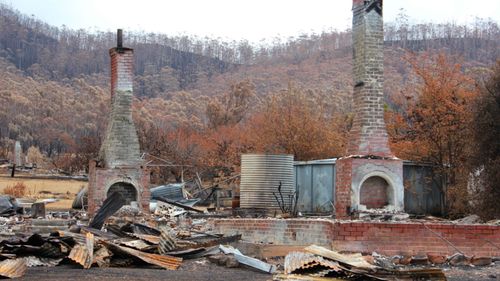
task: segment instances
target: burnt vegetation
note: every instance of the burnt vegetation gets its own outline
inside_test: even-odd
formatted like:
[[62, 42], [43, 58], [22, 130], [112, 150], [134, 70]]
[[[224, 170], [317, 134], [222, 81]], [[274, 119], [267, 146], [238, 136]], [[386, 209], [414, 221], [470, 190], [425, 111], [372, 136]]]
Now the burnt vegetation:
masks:
[[[199, 172], [203, 175], [228, 175], [239, 171], [239, 154], [247, 152], [281, 152], [294, 154], [299, 161], [344, 155], [347, 135], [352, 122], [351, 31], [333, 30], [319, 34], [305, 34], [286, 40], [276, 38], [272, 44], [253, 45], [246, 41], [227, 42], [216, 39], [148, 33], [126, 33], [125, 46], [135, 49], [134, 118], [143, 150], [178, 165], [158, 168], [154, 177], [160, 181], [179, 180]], [[452, 193], [449, 198], [457, 209], [466, 210], [467, 176], [469, 172], [484, 169], [487, 189], [479, 193], [498, 192], [498, 168], [498, 125], [491, 120], [498, 120], [498, 67], [500, 35], [498, 24], [491, 20], [476, 19], [471, 25], [443, 24], [410, 24], [403, 12], [395, 23], [385, 23], [385, 75], [386, 116], [392, 149], [396, 155], [409, 160], [430, 161], [442, 166]], [[30, 159], [46, 166], [73, 173], [87, 169], [88, 160], [96, 157], [105, 128], [109, 105], [109, 48], [115, 45], [115, 34], [54, 27], [0, 3], [0, 129], [0, 158], [8, 158], [15, 140], [21, 141], [24, 151], [31, 150]], [[446, 111], [447, 106], [452, 112], [438, 117], [448, 118], [450, 126], [432, 126], [433, 113]], [[498, 216], [498, 205], [487, 200], [499, 197], [487, 196], [479, 200]], [[448, 83], [437, 76], [427, 75], [430, 71], [460, 80]], [[425, 135], [444, 138], [432, 143]], [[434, 96], [444, 100], [437, 105]], [[467, 96], [460, 95], [466, 88]]]

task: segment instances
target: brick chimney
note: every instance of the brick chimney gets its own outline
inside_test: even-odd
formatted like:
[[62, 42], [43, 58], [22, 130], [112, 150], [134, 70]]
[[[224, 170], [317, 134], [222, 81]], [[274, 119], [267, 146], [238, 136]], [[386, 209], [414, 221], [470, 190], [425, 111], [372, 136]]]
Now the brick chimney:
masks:
[[337, 218], [348, 218], [352, 212], [370, 209], [382, 209], [394, 211], [403, 211], [404, 206], [403, 171], [402, 161], [392, 154], [388, 144], [388, 137], [384, 120], [383, 65], [383, 31], [382, 0], [353, 0], [353, 69], [354, 85], [353, 99], [355, 115], [353, 125], [350, 134], [347, 156], [336, 160], [335, 199], [335, 214]]
[[388, 138], [384, 118], [384, 98], [383, 87], [384, 79], [383, 74], [384, 70], [383, 65], [383, 33], [382, 0], [353, 0], [353, 25], [352, 30], [353, 42], [354, 84], [355, 84], [353, 97], [355, 114], [353, 125], [350, 134], [350, 139], [348, 147], [348, 155], [372, 155], [388, 157], [393, 156], [388, 145]]
[[118, 29], [117, 46], [109, 50], [111, 61], [111, 111], [109, 116], [107, 130], [101, 148], [98, 161], [91, 160], [89, 164], [88, 209], [89, 215], [93, 215], [107, 197], [115, 192], [119, 192], [124, 196], [126, 204], [137, 206], [142, 212], [149, 213], [150, 191], [150, 171], [140, 158], [140, 148], [137, 134], [132, 117], [133, 83], [133, 49], [123, 47], [122, 30]]
[[117, 47], [111, 48], [109, 52], [111, 59], [111, 113], [109, 118], [107, 131], [100, 152], [100, 159], [106, 167], [113, 168], [119, 166], [127, 166], [139, 164], [140, 152], [139, 143], [137, 133], [132, 118], [133, 80], [133, 49], [123, 47], [122, 29], [119, 29], [117, 35]]

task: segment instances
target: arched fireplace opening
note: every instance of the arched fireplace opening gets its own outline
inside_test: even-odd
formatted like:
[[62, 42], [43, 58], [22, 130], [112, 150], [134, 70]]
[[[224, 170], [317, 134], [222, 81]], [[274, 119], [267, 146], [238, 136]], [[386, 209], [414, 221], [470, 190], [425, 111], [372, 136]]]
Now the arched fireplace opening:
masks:
[[118, 192], [122, 194], [126, 201], [125, 205], [130, 205], [132, 201], [138, 201], [137, 196], [137, 191], [135, 187], [132, 184], [124, 182], [117, 182], [110, 186], [109, 190], [108, 188], [107, 196], [115, 192]]
[[391, 204], [391, 188], [388, 182], [383, 178], [379, 176], [371, 176], [363, 182], [360, 188], [360, 204], [366, 206], [367, 209], [378, 209], [383, 208], [390, 204]]

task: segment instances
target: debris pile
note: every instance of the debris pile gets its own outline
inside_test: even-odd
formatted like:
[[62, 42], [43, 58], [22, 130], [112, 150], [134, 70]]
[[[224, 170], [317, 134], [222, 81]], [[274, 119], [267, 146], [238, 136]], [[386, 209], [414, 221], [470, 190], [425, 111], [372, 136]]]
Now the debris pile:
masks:
[[274, 276], [274, 280], [333, 280], [343, 279], [354, 280], [447, 280], [442, 270], [434, 268], [415, 269], [399, 268], [393, 268], [376, 264], [370, 258], [364, 257], [360, 254], [344, 254], [314, 245], [304, 248], [305, 252], [291, 252], [285, 257], [284, 274], [278, 274]]
[[[167, 202], [168, 209], [176, 208], [174, 214], [156, 216], [134, 213], [123, 206], [126, 202], [120, 193], [116, 192], [107, 197], [102, 206], [88, 224], [71, 224], [69, 220], [60, 220], [50, 219], [40, 220], [32, 219], [33, 225], [31, 229], [27, 228], [29, 234], [10, 233], [9, 237], [0, 242], [0, 276], [11, 278], [22, 277], [28, 267], [39, 266], [55, 266], [68, 263], [79, 264], [82, 268], [87, 269], [93, 266], [106, 267], [140, 266], [146, 264], [169, 270], [177, 270], [184, 259], [198, 258], [220, 253], [219, 245], [236, 241], [240, 239], [242, 235], [226, 236], [207, 233], [203, 227], [207, 224], [205, 219], [194, 220], [180, 214], [201, 211], [186, 205], [169, 200], [160, 196], [157, 200]], [[33, 228], [38, 221], [53, 225], [57, 222], [62, 222], [57, 227], [48, 229], [47, 234], [38, 234], [38, 228]], [[229, 248], [223, 248], [235, 255], [240, 263], [246, 263], [245, 258], [240, 261], [240, 256], [245, 257], [237, 250]], [[23, 219], [19, 216], [11, 220]], [[179, 213], [179, 209], [184, 212]]]

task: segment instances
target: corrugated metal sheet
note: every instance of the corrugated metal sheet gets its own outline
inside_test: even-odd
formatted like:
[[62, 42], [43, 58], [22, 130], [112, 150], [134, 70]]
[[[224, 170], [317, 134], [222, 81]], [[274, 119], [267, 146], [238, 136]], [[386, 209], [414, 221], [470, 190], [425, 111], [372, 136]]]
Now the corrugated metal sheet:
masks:
[[63, 259], [63, 258], [54, 259], [52, 258], [47, 258], [31, 256], [29, 256], [24, 258], [28, 267], [35, 267], [40, 266], [53, 267], [59, 264]]
[[144, 262], [159, 266], [166, 269], [175, 270], [180, 266], [182, 262], [182, 258], [179, 258], [165, 255], [161, 255], [149, 253], [142, 252], [137, 250], [103, 241], [104, 244], [117, 249], [120, 251], [136, 257], [144, 261]]
[[152, 244], [157, 245], [160, 243], [160, 237], [155, 235], [144, 234], [130, 233], [131, 236], [138, 238]]
[[278, 204], [273, 193], [278, 193], [278, 187], [281, 181], [281, 190], [285, 200], [288, 200], [288, 196], [294, 194], [295, 190], [293, 164], [293, 155], [248, 154], [243, 154], [241, 160], [240, 204], [241, 208], [279, 208]]
[[159, 245], [158, 250], [160, 254], [165, 254], [171, 251], [177, 247], [176, 241], [172, 238], [168, 232], [168, 228], [164, 227], [163, 227], [159, 230], [161, 231]]
[[337, 262], [324, 259], [324, 258], [309, 253], [297, 252], [291, 252], [285, 257], [284, 270], [284, 274], [290, 274], [298, 271], [307, 269], [309, 274], [315, 274], [315, 276], [324, 276], [332, 271], [339, 271], [341, 270]]
[[164, 197], [174, 201], [184, 200], [183, 192], [183, 188], [185, 184], [186, 183], [176, 183], [174, 184], [170, 184], [158, 186], [150, 189], [151, 193], [151, 197], [152, 199], [156, 199], [159, 197]]
[[113, 255], [114, 254], [105, 247], [104, 246], [95, 252], [94, 257], [94, 262], [96, 262], [97, 263], [99, 267], [104, 268], [109, 267], [111, 258]]
[[0, 276], [6, 277], [9, 278], [17, 278], [22, 277], [25, 273], [27, 269], [27, 264], [24, 258], [19, 258], [17, 259], [8, 259], [1, 262], [0, 263]]
[[90, 268], [92, 264], [93, 260], [93, 255], [94, 235], [91, 233], [87, 233], [86, 236], [86, 243], [85, 245], [77, 244], [73, 247], [68, 257], [69, 258], [74, 261], [80, 264], [86, 269]]
[[89, 227], [94, 228], [100, 230], [102, 227], [106, 219], [112, 215], [122, 207], [127, 202], [124, 196], [118, 192], [114, 192], [106, 198], [100, 208], [94, 216], [89, 224]]

